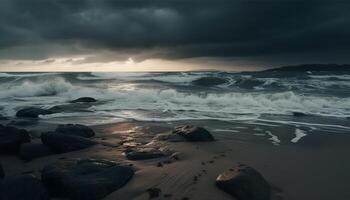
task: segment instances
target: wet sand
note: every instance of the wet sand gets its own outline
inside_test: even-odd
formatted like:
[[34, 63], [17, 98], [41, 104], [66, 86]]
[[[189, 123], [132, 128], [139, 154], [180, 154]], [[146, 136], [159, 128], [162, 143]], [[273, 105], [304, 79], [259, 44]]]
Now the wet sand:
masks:
[[[30, 173], [40, 176], [40, 170], [47, 164], [70, 158], [100, 158], [122, 162], [132, 163], [136, 170], [135, 176], [122, 188], [112, 193], [105, 198], [106, 200], [125, 199], [131, 199], [144, 200], [149, 199], [148, 188], [157, 188], [161, 190], [159, 198], [153, 199], [179, 199], [210, 200], [217, 199], [228, 200], [234, 198], [215, 187], [215, 180], [218, 174], [240, 163], [246, 164], [258, 170], [275, 189], [274, 199], [299, 200], [309, 200], [313, 199], [324, 200], [334, 199], [341, 200], [346, 200], [350, 199], [349, 181], [350, 177], [350, 161], [348, 157], [350, 150], [349, 146], [350, 136], [343, 134], [331, 134], [317, 131], [295, 144], [283, 142], [285, 138], [291, 136], [283, 136], [284, 132], [288, 131], [288, 127], [278, 127], [274, 133], [278, 132], [282, 142], [278, 145], [251, 139], [251, 135], [256, 132], [252, 127], [243, 128], [238, 132], [224, 132], [216, 131], [206, 122], [189, 122], [189, 124], [203, 125], [211, 131], [217, 140], [213, 142], [181, 142], [151, 141], [156, 134], [167, 132], [180, 123], [119, 123], [92, 127], [98, 135], [93, 139], [100, 142], [100, 144], [84, 150], [38, 158], [29, 162], [24, 162], [15, 156], [1, 155], [0, 159], [7, 176]], [[129, 146], [136, 146], [161, 147], [178, 153], [178, 160], [166, 158], [153, 159], [149, 160], [131, 161], [126, 159], [123, 153]], [[41, 129], [51, 129], [53, 125], [44, 125]]]

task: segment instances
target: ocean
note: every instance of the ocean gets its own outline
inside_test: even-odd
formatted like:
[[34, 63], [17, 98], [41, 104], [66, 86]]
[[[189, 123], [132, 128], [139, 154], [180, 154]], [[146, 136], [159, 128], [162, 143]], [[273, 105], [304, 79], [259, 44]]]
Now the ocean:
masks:
[[[293, 144], [297, 143], [310, 134], [326, 132], [334, 134], [341, 133], [346, 133], [350, 131], [350, 74], [336, 72], [308, 71], [264, 71], [262, 72], [242, 72], [238, 73], [222, 72], [200, 72], [128, 73], [106, 72], [46, 73], [0, 73], [0, 115], [10, 118], [14, 118], [17, 111], [22, 108], [30, 106], [45, 108], [50, 108], [54, 106], [68, 106], [64, 112], [39, 116], [41, 122], [56, 124], [77, 123], [93, 126], [128, 121], [177, 124], [192, 122], [211, 123], [210, 129], [215, 132], [233, 136], [241, 130], [248, 127], [254, 129], [251, 137], [261, 138], [272, 145], [279, 145], [284, 143]], [[69, 107], [69, 101], [81, 97], [92, 97], [99, 100], [86, 106], [78, 104]], [[288, 127], [285, 134], [289, 135], [288, 139], [273, 132], [275, 127]]]

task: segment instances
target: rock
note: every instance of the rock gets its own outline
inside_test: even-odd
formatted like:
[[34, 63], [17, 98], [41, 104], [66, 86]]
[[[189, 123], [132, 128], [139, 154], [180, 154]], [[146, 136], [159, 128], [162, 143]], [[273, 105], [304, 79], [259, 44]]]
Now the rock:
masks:
[[101, 199], [110, 193], [122, 187], [131, 179], [134, 174], [133, 169], [129, 166], [123, 166], [116, 163], [104, 160], [82, 159], [78, 160], [69, 160], [46, 166], [42, 171], [42, 180], [49, 190], [50, 195], [54, 197], [67, 197], [72, 200], [96, 200]]
[[19, 148], [22, 143], [26, 143], [31, 141], [30, 136], [28, 132], [26, 130], [22, 129], [18, 129], [13, 127], [0, 125], [0, 153], [14, 153], [18, 152]]
[[214, 86], [223, 84], [228, 83], [228, 80], [224, 78], [214, 77], [203, 77], [193, 81], [192, 83], [196, 85], [203, 86]]
[[219, 188], [235, 197], [239, 200], [270, 200], [271, 194], [271, 190], [270, 186], [266, 180], [265, 180], [261, 174], [254, 169], [248, 166], [244, 165], [240, 165], [234, 168], [219, 175], [216, 180], [216, 184]]
[[177, 142], [181, 142], [185, 141], [185, 139], [179, 135], [178, 134], [170, 133], [160, 133], [162, 134], [157, 134], [153, 139], [158, 141], [162, 141]]
[[40, 144], [25, 143], [21, 145], [19, 153], [21, 159], [28, 161], [29, 161], [36, 158], [41, 157], [47, 156], [51, 154], [51, 152], [49, 148], [46, 145]]
[[39, 115], [42, 115], [53, 114], [53, 112], [48, 110], [42, 109], [41, 108], [29, 107], [30, 108], [25, 108], [18, 111], [16, 114], [17, 117], [30, 118], [38, 118]]
[[300, 112], [293, 112], [293, 116], [298, 117], [303, 117], [307, 116], [307, 114]]
[[0, 184], [0, 199], [3, 200], [49, 200], [49, 197], [48, 192], [40, 180], [32, 176], [26, 175], [22, 175], [24, 176], [18, 176], [9, 178], [5, 178]]
[[176, 127], [174, 131], [173, 132], [183, 137], [188, 141], [194, 142], [201, 141], [214, 141], [214, 137], [210, 134], [210, 132], [205, 129], [201, 127], [196, 127], [188, 125], [184, 126]]
[[161, 192], [161, 189], [157, 188], [151, 188], [147, 189], [147, 191], [149, 195], [149, 199], [151, 199], [159, 197]]
[[96, 102], [97, 100], [91, 97], [83, 97], [70, 101], [70, 103], [89, 103]]
[[0, 162], [0, 179], [3, 179], [5, 176], [5, 174], [2, 166]]
[[68, 124], [64, 125], [60, 125], [57, 127], [55, 132], [63, 134], [70, 135], [78, 136], [87, 138], [92, 137], [95, 135], [95, 132], [90, 128], [86, 126], [77, 124]]
[[142, 160], [158, 158], [163, 157], [168, 155], [158, 149], [150, 148], [143, 148], [141, 149], [137, 149], [131, 150], [126, 153], [126, 157], [130, 160]]
[[48, 146], [53, 152], [58, 153], [64, 153], [78, 150], [90, 147], [91, 146], [96, 144], [97, 143], [86, 138], [75, 136], [67, 135], [53, 132], [49, 132], [47, 133], [43, 133], [41, 136], [42, 143]]
[[54, 113], [59, 113], [66, 112], [64, 113], [79, 112], [93, 112], [87, 109], [92, 106], [88, 104], [66, 104], [64, 105], [58, 105], [54, 106], [49, 109], [48, 110]]

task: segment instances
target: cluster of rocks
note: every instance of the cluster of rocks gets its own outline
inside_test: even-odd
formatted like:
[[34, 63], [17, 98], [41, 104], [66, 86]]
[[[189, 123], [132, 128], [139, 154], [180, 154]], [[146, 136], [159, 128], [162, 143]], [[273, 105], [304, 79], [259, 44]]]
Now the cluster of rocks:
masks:
[[[45, 166], [42, 171], [41, 180], [31, 175], [25, 175], [9, 177], [5, 177], [0, 174], [0, 199], [8, 200], [13, 199], [40, 200], [48, 200], [52, 197], [57, 197], [68, 198], [71, 200], [98, 200], [103, 198], [112, 192], [124, 186], [134, 175], [134, 169], [130, 166], [105, 160], [83, 159], [71, 160], [63, 161]], [[1, 170], [0, 173], [4, 174]], [[0, 169], [2, 170], [1, 164]]]
[[89, 127], [77, 124], [69, 124], [65, 125], [59, 125], [54, 132], [41, 133], [41, 139], [42, 143], [31, 143], [31, 137], [28, 131], [9, 126], [0, 125], [0, 153], [13, 154], [17, 154], [24, 160], [28, 161], [32, 159], [49, 155], [53, 153], [64, 153], [82, 149], [87, 148], [91, 146], [96, 144], [96, 142], [89, 139], [89, 138], [94, 136], [95, 132]]

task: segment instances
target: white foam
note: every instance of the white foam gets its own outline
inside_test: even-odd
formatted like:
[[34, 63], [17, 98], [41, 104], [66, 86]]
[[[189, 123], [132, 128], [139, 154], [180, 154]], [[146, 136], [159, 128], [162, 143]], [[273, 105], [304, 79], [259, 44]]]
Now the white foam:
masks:
[[290, 141], [293, 143], [297, 143], [301, 138], [306, 136], [308, 134], [304, 133], [306, 132], [300, 129], [296, 128], [295, 131], [295, 137]]
[[280, 141], [281, 142], [279, 138], [277, 138], [279, 137], [273, 134], [269, 131], [266, 131], [266, 133], [270, 136], [269, 140], [271, 140], [273, 145], [277, 145], [276, 146], [280, 145]]
[[320, 79], [324, 79], [335, 78], [345, 80], [350, 80], [350, 75], [307, 75], [311, 78]]

